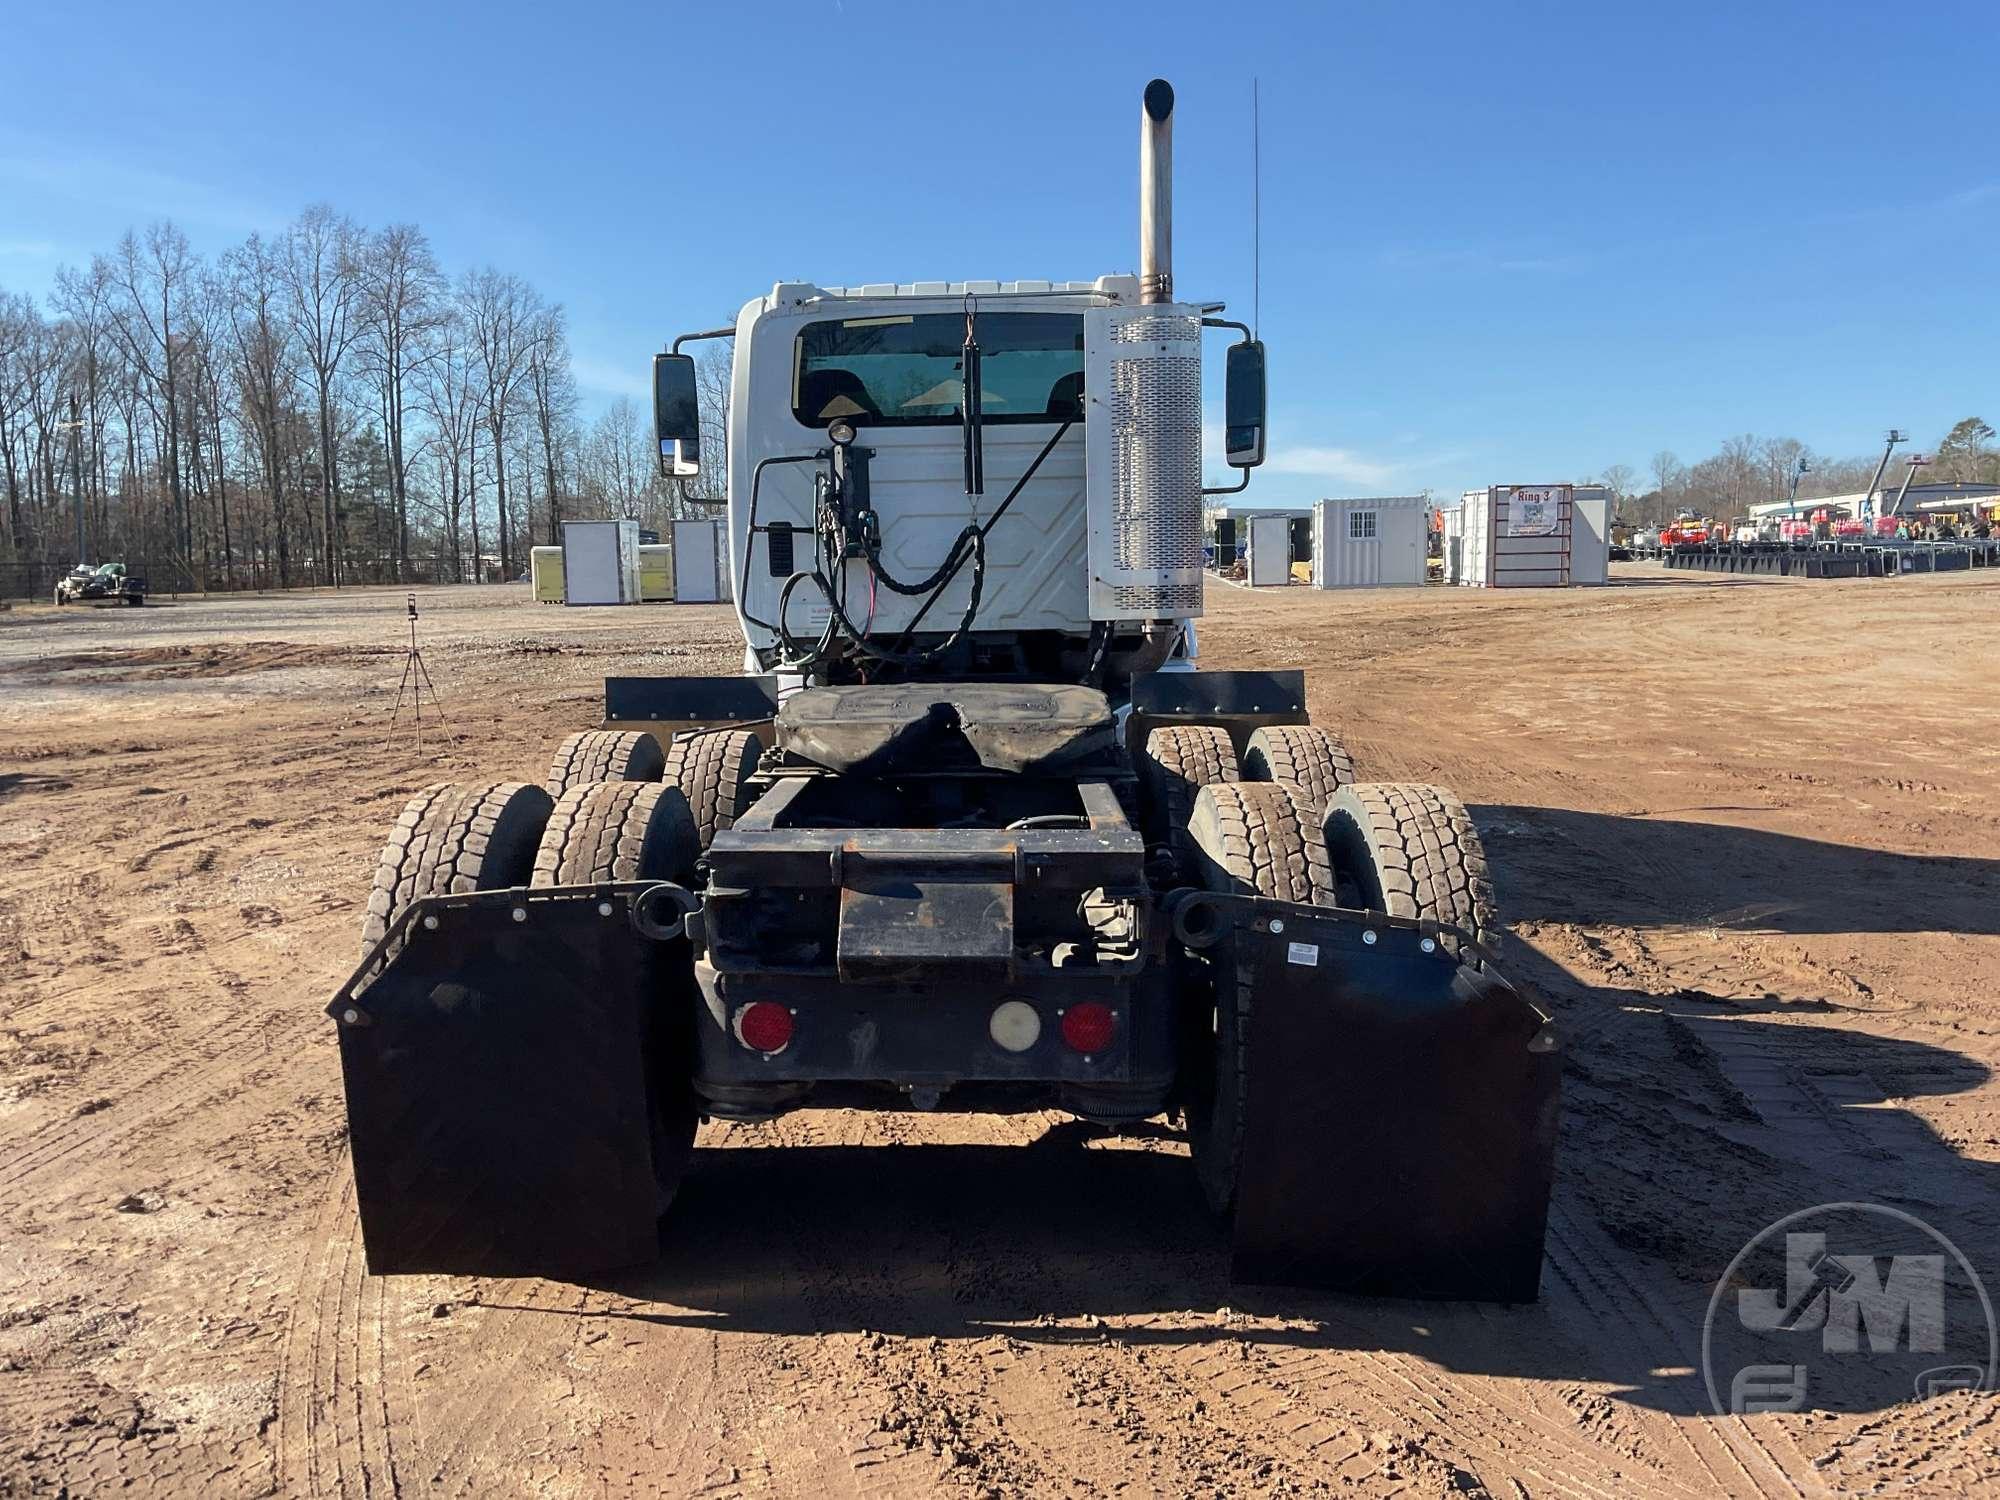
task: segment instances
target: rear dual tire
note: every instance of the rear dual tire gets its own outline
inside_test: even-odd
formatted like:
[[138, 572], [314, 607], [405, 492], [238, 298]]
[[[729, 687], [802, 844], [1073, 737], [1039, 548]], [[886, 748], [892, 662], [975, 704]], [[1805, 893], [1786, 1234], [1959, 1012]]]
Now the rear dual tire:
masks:
[[[1290, 782], [1266, 781], [1205, 786], [1198, 793], [1189, 825], [1200, 884], [1219, 894], [1260, 896], [1313, 905], [1333, 905], [1334, 879], [1318, 817], [1305, 790]], [[1210, 967], [1210, 1004], [1194, 1006], [1186, 1055], [1201, 1060], [1186, 1081], [1185, 1111], [1192, 1160], [1203, 1197], [1213, 1212], [1226, 1216], [1233, 1208], [1243, 1147], [1245, 1108], [1250, 1092], [1248, 1038], [1254, 994], [1248, 977], [1218, 962]]]
[[729, 828], [752, 806], [758, 793], [750, 782], [761, 762], [762, 746], [756, 735], [747, 730], [708, 730], [676, 738], [665, 752], [663, 779], [679, 787], [691, 811], [700, 848], [706, 851], [716, 834]]
[[512, 888], [528, 884], [553, 803], [543, 787], [521, 783], [493, 783], [469, 786], [442, 782], [425, 788], [406, 804], [380, 856], [362, 927], [362, 951], [364, 958], [385, 937], [403, 911], [422, 896]]
[[[1438, 787], [1420, 784], [1366, 783], [1340, 785], [1324, 809], [1314, 807], [1312, 793], [1290, 781], [1274, 780], [1202, 787], [1189, 824], [1201, 885], [1216, 893], [1270, 897], [1303, 904], [1357, 908], [1434, 922], [1467, 933], [1484, 952], [1491, 952], [1501, 936], [1484, 850], [1462, 801]], [[1184, 1110], [1197, 1182], [1210, 1209], [1226, 1217], [1234, 1209], [1251, 1088], [1248, 1042], [1255, 993], [1246, 975], [1218, 963], [1210, 965], [1211, 1003], [1194, 1006], [1185, 1056], [1201, 1060], [1184, 1081]], [[1446, 951], [1476, 965], [1485, 960], [1450, 932], [1439, 938]]]
[[[531, 883], [537, 887], [590, 885], [634, 881], [672, 881], [686, 886], [699, 853], [695, 825], [686, 800], [677, 786], [656, 782], [603, 781], [570, 787], [555, 803], [535, 860]], [[695, 1045], [691, 1011], [662, 1004], [648, 1009], [646, 1038], [649, 1129], [658, 1213], [666, 1212], [690, 1163], [699, 1114], [689, 1075]]]
[[1237, 783], [1242, 777], [1228, 731], [1214, 725], [1176, 725], [1152, 729], [1137, 763], [1148, 844], [1164, 852], [1171, 884], [1196, 884], [1198, 855], [1190, 825], [1198, 797], [1203, 787]]
[[573, 788], [595, 782], [658, 782], [662, 776], [665, 754], [654, 735], [641, 731], [596, 730], [573, 734], [562, 741], [555, 754], [546, 786], [551, 797], [558, 798]]
[[542, 887], [597, 884], [640, 880], [688, 883], [699, 852], [693, 818], [678, 787], [657, 782], [597, 781], [571, 787], [554, 803], [533, 864], [531, 884]]
[[1315, 813], [1323, 813], [1338, 790], [1356, 781], [1353, 759], [1339, 739], [1323, 728], [1309, 725], [1259, 727], [1250, 735], [1242, 761], [1242, 779], [1254, 782], [1288, 782], [1300, 788]]
[[[697, 852], [694, 823], [679, 789], [656, 782], [600, 781], [572, 787], [554, 802], [544, 787], [517, 782], [464, 786], [444, 782], [425, 788], [404, 807], [380, 857], [362, 933], [363, 957], [371, 953], [414, 901], [426, 895], [637, 880], [689, 880]], [[646, 1034], [649, 1125], [657, 1210], [664, 1213], [689, 1163], [698, 1116], [690, 1085], [691, 1015], [683, 1006], [677, 1027], [672, 1006], [651, 1007]]]
[[[1382, 912], [1393, 917], [1432, 921], [1465, 933], [1486, 952], [1494, 952], [1502, 936], [1486, 857], [1469, 813], [1460, 798], [1434, 785], [1411, 783], [1360, 783], [1342, 787], [1326, 810], [1324, 836], [1336, 874], [1341, 905]], [[1477, 953], [1464, 954], [1464, 943], [1448, 933], [1440, 939], [1445, 950], [1476, 964], [1484, 962]]]

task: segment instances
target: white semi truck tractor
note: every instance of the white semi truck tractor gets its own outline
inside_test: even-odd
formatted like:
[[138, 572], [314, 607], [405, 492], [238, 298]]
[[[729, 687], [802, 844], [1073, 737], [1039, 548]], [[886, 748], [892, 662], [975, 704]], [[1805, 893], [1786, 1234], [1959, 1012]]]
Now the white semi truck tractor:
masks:
[[652, 1258], [702, 1118], [761, 1122], [800, 1108], [1065, 1112], [1113, 1126], [1163, 1117], [1185, 1130], [1191, 1187], [1228, 1226], [1239, 1279], [1407, 1295], [1527, 1300], [1536, 1296], [1553, 1163], [1560, 1056], [1551, 1018], [1495, 965], [1499, 928], [1479, 839], [1459, 799], [1431, 785], [1361, 782], [1337, 737], [1308, 721], [1303, 672], [1203, 670], [1193, 640], [1203, 603], [1203, 372], [1212, 355], [1224, 372], [1224, 455], [1246, 482], [1265, 445], [1264, 347], [1218, 305], [1178, 296], [1171, 260], [1171, 86], [1153, 80], [1142, 101], [1139, 272], [1084, 280], [773, 286], [724, 329], [683, 335], [655, 360], [656, 426], [664, 472], [690, 482], [703, 466], [691, 341], [733, 338], [727, 462], [728, 565], [746, 649], [741, 676], [607, 679], [602, 723], [563, 742], [546, 785], [482, 782], [428, 787], [406, 807], [385, 848], [368, 907], [361, 965], [334, 997], [363, 1230], [371, 1271], [585, 1274]]

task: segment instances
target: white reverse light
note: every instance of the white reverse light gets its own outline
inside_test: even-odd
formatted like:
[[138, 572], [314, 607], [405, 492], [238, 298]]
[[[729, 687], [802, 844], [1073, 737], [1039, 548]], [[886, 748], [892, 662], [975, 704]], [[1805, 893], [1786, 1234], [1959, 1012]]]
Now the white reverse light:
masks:
[[989, 1032], [996, 1045], [1009, 1052], [1020, 1053], [1029, 1050], [1039, 1039], [1042, 1024], [1039, 1015], [1033, 1006], [1021, 1000], [1008, 1000], [996, 1007], [989, 1020]]

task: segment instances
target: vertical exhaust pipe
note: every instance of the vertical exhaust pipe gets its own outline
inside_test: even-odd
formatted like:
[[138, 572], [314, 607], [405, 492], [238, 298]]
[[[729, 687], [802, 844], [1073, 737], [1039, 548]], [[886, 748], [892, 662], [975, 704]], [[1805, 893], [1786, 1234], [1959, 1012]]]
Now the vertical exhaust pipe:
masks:
[[1154, 78], [1146, 87], [1143, 98], [1140, 158], [1140, 280], [1142, 304], [1159, 304], [1172, 302], [1172, 116], [1175, 94], [1167, 80]]

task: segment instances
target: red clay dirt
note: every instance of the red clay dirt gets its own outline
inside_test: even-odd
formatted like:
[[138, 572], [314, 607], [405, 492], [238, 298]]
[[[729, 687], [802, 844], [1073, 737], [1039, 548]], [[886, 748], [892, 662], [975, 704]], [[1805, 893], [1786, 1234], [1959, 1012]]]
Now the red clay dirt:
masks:
[[1562, 1156], [1540, 1304], [1523, 1308], [1377, 1303], [1228, 1283], [1226, 1240], [1201, 1213], [1177, 1128], [1119, 1135], [1059, 1118], [800, 1113], [768, 1127], [708, 1127], [659, 1264], [600, 1284], [363, 1276], [327, 995], [350, 967], [377, 846], [407, 795], [442, 777], [540, 779], [561, 735], [593, 724], [606, 672], [731, 672], [742, 648], [725, 607], [581, 611], [533, 606], [519, 587], [425, 595], [424, 644], [458, 747], [388, 729], [405, 632], [400, 591], [155, 603], [140, 611], [17, 609], [0, 627], [0, 1494], [396, 1495], [1305, 1493], [1451, 1495], [1967, 1494], [2000, 1486], [2000, 1432], [1990, 1394], [1842, 1415], [1712, 1417], [1695, 1370], [1709, 1289], [1746, 1238], [1784, 1213], [1838, 1198], [1893, 1202], [1921, 1215], [2000, 1276], [2000, 680], [2000, 577], [1821, 582], [1686, 579], [1632, 567], [1609, 589], [1570, 592], [1214, 590], [1200, 636], [1205, 665], [1307, 667], [1314, 719], [1342, 730], [1366, 778], [1441, 781], [1471, 803], [1495, 865], [1515, 973], [1547, 995], [1568, 1035]]

